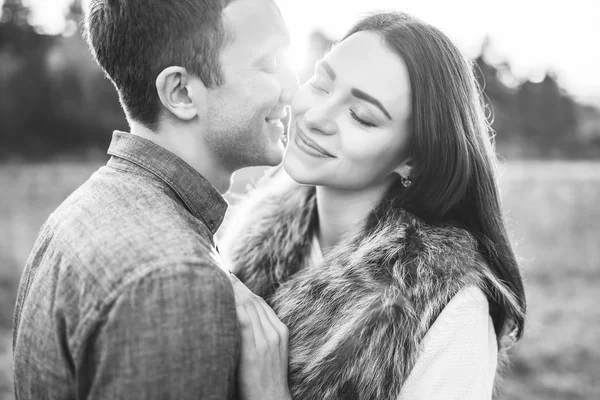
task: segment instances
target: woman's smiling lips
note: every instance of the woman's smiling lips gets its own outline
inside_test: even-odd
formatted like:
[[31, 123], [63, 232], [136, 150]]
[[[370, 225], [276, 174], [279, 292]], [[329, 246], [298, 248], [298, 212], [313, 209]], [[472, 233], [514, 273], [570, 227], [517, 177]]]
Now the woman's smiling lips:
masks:
[[304, 151], [311, 155], [316, 156], [327, 158], [336, 158], [328, 152], [322, 147], [304, 133], [296, 122], [296, 136], [295, 134], [296, 144]]

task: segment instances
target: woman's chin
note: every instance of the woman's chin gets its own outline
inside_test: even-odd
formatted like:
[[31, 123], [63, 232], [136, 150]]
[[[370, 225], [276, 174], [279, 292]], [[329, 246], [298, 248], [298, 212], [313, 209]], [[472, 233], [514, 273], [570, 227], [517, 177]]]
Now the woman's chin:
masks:
[[283, 160], [283, 167], [287, 174], [295, 181], [300, 184], [311, 185], [315, 185], [315, 178], [311, 172], [312, 168], [308, 165], [300, 160], [293, 152], [288, 150], [285, 154]]

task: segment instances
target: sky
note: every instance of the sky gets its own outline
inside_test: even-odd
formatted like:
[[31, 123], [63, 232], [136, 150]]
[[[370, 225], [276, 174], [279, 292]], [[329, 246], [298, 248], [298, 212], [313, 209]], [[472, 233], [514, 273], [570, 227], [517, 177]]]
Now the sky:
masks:
[[[316, 29], [322, 30], [333, 39], [339, 38], [362, 14], [379, 9], [406, 11], [439, 28], [450, 37], [467, 56], [476, 56], [486, 35], [491, 39], [494, 61], [507, 61], [518, 78], [540, 80], [548, 69], [557, 74], [562, 85], [579, 100], [600, 105], [600, 1], [596, 0], [493, 0], [277, 0], [293, 39], [292, 55], [298, 62], [302, 59], [309, 34]], [[29, 0], [35, 11], [33, 21], [44, 26], [50, 31], [61, 29], [63, 12], [69, 0]]]

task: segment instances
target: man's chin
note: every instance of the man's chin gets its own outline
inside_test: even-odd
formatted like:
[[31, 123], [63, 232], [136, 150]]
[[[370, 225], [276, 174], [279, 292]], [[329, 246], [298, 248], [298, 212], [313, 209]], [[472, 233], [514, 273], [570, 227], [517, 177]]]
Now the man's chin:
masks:
[[267, 150], [264, 155], [264, 164], [262, 165], [269, 166], [276, 166], [282, 163], [284, 155], [285, 149], [284, 144], [280, 141], [277, 143], [272, 143], [270, 147]]
[[276, 140], [275, 138], [271, 138], [271, 140], [264, 141], [260, 143], [256, 142], [252, 143], [247, 143], [244, 145], [240, 145], [240, 150], [244, 150], [238, 154], [237, 161], [238, 170], [240, 168], [268, 166], [270, 167], [280, 165], [284, 157], [285, 148], [281, 140]]
[[281, 164], [283, 160], [283, 151], [278, 151], [271, 149], [269, 149], [262, 154], [263, 155], [253, 157], [249, 159], [247, 163], [237, 169], [243, 168], [254, 167], [273, 167], [277, 166]]

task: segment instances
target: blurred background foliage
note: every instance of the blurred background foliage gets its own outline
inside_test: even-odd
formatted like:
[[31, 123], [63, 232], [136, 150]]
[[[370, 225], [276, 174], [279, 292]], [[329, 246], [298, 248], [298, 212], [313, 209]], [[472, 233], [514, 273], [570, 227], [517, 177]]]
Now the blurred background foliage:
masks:
[[64, 35], [47, 36], [28, 23], [29, 9], [19, 0], [6, 0], [0, 25], [0, 159], [20, 158], [31, 159], [43, 159], [64, 154], [85, 154], [96, 149], [106, 149], [113, 129], [127, 129], [127, 125], [114, 88], [93, 60], [80, 32], [79, 26], [82, 12], [79, 3], [74, 3], [66, 17], [68, 21]]
[[[52, 36], [44, 34], [28, 23], [29, 8], [20, 0], [6, 0], [0, 23], [0, 159], [42, 159], [64, 154], [86, 154], [91, 151], [105, 151], [113, 129], [128, 129], [114, 89], [93, 60], [80, 33], [81, 8], [78, 2], [74, 2], [66, 16], [67, 22], [64, 34]], [[486, 39], [474, 61], [488, 104], [488, 108], [495, 132], [498, 152], [508, 158], [565, 158], [587, 158], [600, 156], [600, 111], [589, 105], [579, 104], [561, 88], [555, 75], [549, 70], [540, 82], [518, 79], [512, 74], [509, 62], [491, 64], [486, 59], [493, 44]], [[316, 31], [312, 37], [307, 63], [300, 74], [301, 81], [308, 79], [314, 61], [330, 48], [333, 41]]]

